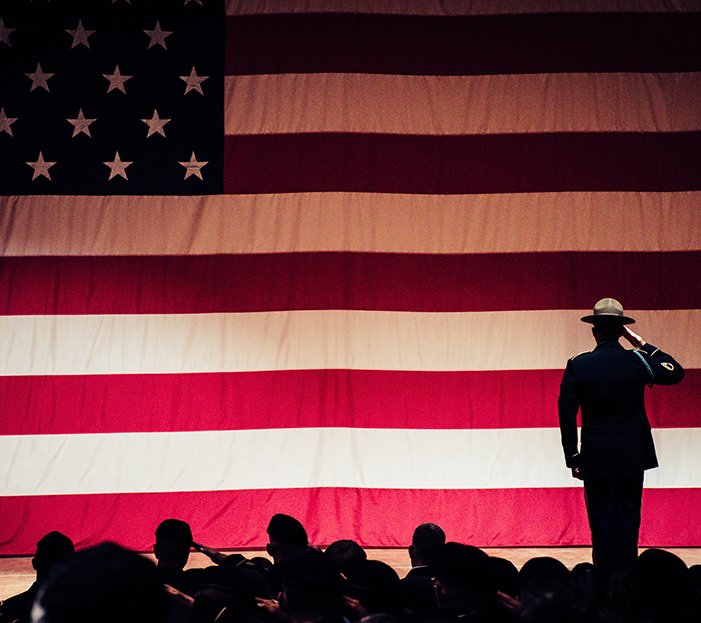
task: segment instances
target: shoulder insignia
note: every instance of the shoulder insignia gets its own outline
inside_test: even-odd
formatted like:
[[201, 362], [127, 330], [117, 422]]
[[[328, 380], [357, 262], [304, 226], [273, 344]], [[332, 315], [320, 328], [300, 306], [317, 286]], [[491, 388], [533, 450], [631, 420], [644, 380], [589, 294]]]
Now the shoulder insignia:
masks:
[[593, 351], [583, 351], [579, 353], [570, 358], [570, 362], [571, 361], [580, 356], [580, 355], [587, 354], [591, 353]]
[[661, 365], [665, 368], [670, 371], [673, 371], [675, 368], [676, 367], [672, 364], [668, 362], [662, 362]]

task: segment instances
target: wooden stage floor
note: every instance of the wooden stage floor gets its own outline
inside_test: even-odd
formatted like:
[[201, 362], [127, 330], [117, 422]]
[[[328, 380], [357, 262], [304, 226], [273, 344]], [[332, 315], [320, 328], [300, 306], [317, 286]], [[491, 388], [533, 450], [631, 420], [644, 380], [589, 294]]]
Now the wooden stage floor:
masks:
[[[511, 561], [519, 568], [529, 559], [542, 556], [551, 556], [561, 561], [570, 568], [579, 563], [591, 561], [591, 550], [587, 547], [578, 547], [574, 548], [485, 548], [486, 552], [493, 556], [505, 558]], [[30, 586], [36, 577], [31, 564], [31, 557], [0, 557], [0, 600], [22, 592]], [[406, 549], [382, 549], [366, 548], [369, 558], [384, 561], [393, 567], [401, 578], [410, 570], [410, 560]], [[701, 548], [665, 548], [682, 558], [688, 566], [701, 564]], [[198, 567], [207, 566], [212, 563], [201, 553], [192, 553], [187, 567]], [[247, 550], [240, 553], [248, 557], [268, 555], [262, 550]]]

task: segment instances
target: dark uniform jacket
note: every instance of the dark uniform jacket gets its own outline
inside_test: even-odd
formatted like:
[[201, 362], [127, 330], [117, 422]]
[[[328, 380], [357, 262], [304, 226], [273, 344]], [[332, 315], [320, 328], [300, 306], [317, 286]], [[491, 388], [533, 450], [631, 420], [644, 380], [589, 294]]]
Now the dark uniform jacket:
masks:
[[649, 344], [635, 350], [627, 350], [617, 341], [598, 344], [593, 351], [577, 355], [569, 360], [563, 376], [558, 403], [562, 444], [566, 456], [572, 456], [578, 453], [577, 412], [581, 408], [582, 425], [581, 460], [588, 477], [607, 477], [630, 474], [658, 466], [650, 425], [644, 408], [644, 387], [653, 384], [669, 385], [679, 383], [684, 378], [684, 370], [672, 357]]
[[11, 597], [0, 603], [0, 621], [10, 623], [17, 620], [29, 623], [32, 605], [38, 591], [39, 583], [35, 581], [27, 591]]

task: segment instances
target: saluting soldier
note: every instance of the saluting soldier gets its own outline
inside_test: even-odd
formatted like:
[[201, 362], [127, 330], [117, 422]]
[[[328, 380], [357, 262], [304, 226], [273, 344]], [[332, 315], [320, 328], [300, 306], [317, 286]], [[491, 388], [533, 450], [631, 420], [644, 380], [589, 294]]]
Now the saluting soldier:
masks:
[[[583, 480], [587, 511], [592, 537], [594, 563], [607, 575], [617, 569], [630, 567], [636, 558], [640, 525], [644, 471], [658, 466], [651, 429], [644, 405], [644, 386], [677, 384], [684, 378], [684, 370], [671, 356], [649, 344], [626, 326], [635, 323], [634, 319], [625, 315], [621, 304], [616, 299], [606, 298], [597, 302], [591, 315], [583, 317], [582, 321], [593, 325], [592, 332], [597, 345], [593, 351], [577, 355], [569, 360], [561, 384], [558, 405], [562, 444], [567, 467], [571, 468], [573, 477]], [[581, 451], [578, 447], [577, 413], [581, 410]], [[618, 342], [622, 336], [635, 348], [627, 350]]]

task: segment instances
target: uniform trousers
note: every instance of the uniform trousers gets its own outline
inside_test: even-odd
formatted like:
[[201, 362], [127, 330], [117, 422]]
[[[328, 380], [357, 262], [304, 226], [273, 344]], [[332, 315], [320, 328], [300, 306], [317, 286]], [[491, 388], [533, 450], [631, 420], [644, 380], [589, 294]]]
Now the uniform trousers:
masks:
[[608, 576], [615, 570], [630, 568], [637, 557], [640, 524], [644, 471], [632, 474], [605, 478], [585, 478], [584, 485], [586, 506], [592, 538], [594, 564]]

